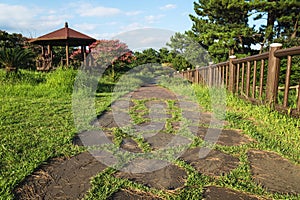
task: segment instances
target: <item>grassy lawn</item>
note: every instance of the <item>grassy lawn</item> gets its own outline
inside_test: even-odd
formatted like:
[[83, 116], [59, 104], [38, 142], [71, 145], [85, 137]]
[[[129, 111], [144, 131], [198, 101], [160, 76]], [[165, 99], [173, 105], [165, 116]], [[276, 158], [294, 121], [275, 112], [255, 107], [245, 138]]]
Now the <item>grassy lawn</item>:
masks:
[[[64, 70], [60, 69], [52, 73], [38, 73], [25, 71], [21, 71], [21, 77], [11, 77], [7, 79], [4, 71], [0, 70], [0, 83], [1, 87], [0, 94], [1, 97], [0, 102], [1, 106], [0, 113], [0, 199], [12, 198], [11, 190], [28, 175], [32, 173], [39, 165], [45, 162], [50, 158], [60, 156], [71, 156], [82, 150], [72, 145], [72, 139], [76, 132], [72, 111], [72, 92], [74, 79], [77, 72], [74, 70]], [[111, 96], [107, 92], [102, 92], [102, 95], [97, 96], [96, 103], [98, 111], [100, 112], [107, 107]]]
[[[0, 199], [12, 198], [12, 189], [37, 168], [40, 164], [44, 163], [50, 158], [58, 156], [73, 156], [84, 149], [72, 145], [72, 139], [77, 131], [75, 127], [72, 111], [72, 93], [74, 81], [77, 72], [71, 69], [67, 70], [60, 69], [49, 74], [23, 71], [21, 77], [13, 77], [6, 79], [4, 71], [0, 70], [1, 99], [0, 122]], [[255, 139], [259, 143], [252, 143], [231, 147], [216, 145], [214, 148], [238, 157], [241, 163], [238, 168], [229, 173], [218, 178], [212, 178], [198, 173], [193, 167], [181, 160], [172, 160], [173, 163], [186, 170], [188, 174], [188, 179], [185, 187], [171, 193], [154, 189], [127, 180], [115, 178], [112, 174], [116, 171], [110, 168], [99, 174], [92, 181], [92, 187], [86, 198], [91, 199], [104, 199], [120, 188], [125, 188], [148, 192], [167, 199], [198, 199], [202, 197], [203, 188], [208, 185], [217, 185], [276, 199], [299, 199], [299, 196], [273, 194], [269, 193], [251, 180], [250, 168], [246, 153], [250, 148], [275, 151], [295, 163], [300, 164], [300, 120], [275, 112], [264, 106], [254, 106], [227, 93], [226, 98], [226, 113], [222, 117], [229, 122], [226, 128], [241, 129], [244, 133]], [[111, 92], [114, 83], [104, 80], [100, 82], [98, 92], [96, 96], [96, 109], [98, 114], [107, 108], [111, 102]], [[215, 109], [211, 104], [210, 92], [208, 88], [196, 85], [192, 86], [199, 104], [206, 110], [211, 111]], [[144, 107], [145, 100], [135, 101], [135, 107], [131, 108], [129, 113], [136, 123], [144, 122], [142, 116], [149, 111]], [[173, 131], [170, 123], [181, 118], [180, 110], [175, 106], [173, 101], [167, 101], [168, 109], [173, 118], [166, 125], [166, 134]], [[116, 129], [113, 133], [117, 136], [114, 142], [119, 145], [123, 136], [121, 130]], [[184, 87], [174, 83], [161, 83], [175, 86], [173, 91], [184, 92]], [[137, 138], [136, 141], [145, 152], [149, 151], [149, 146]], [[203, 146], [203, 141], [195, 139], [193, 146]], [[141, 109], [145, 112], [134, 112]]]

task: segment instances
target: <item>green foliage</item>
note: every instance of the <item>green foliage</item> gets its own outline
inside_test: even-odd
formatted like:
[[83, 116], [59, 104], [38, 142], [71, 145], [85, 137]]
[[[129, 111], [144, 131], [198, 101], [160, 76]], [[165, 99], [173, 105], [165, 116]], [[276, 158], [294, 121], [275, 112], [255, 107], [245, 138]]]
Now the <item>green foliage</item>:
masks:
[[277, 1], [267, 0], [265, 1], [253, 0], [249, 2], [249, 5], [253, 15], [256, 16], [255, 19], [266, 19], [266, 25], [261, 25], [259, 32], [262, 38], [262, 42], [268, 45], [277, 40], [278, 39], [288, 41], [300, 36], [299, 28], [300, 8], [300, 2], [297, 0], [285, 0]]
[[26, 38], [24, 37], [20, 34], [15, 33], [11, 34], [7, 33], [8, 32], [2, 31], [0, 29], [0, 47], [7, 48], [23, 47], [28, 44], [26, 44]]
[[197, 66], [208, 66], [210, 60], [207, 51], [197, 42], [197, 38], [193, 37], [193, 35], [186, 33], [183, 34], [179, 33], [175, 33], [170, 39], [170, 43], [166, 43], [172, 50], [176, 55], [172, 62], [175, 68], [179, 70], [184, 67], [183, 63], [177, 58], [182, 58], [186, 62], [191, 63], [188, 65], [192, 65], [194, 69]]
[[133, 64], [136, 66], [142, 65], [150, 63], [161, 63], [161, 60], [159, 54], [155, 49], [151, 48], [147, 49], [146, 49], [141, 52], [135, 52], [134, 55], [136, 59], [135, 60]]
[[[207, 1], [203, 0], [199, 0], [193, 4], [196, 16], [190, 15], [190, 17], [193, 22], [193, 26], [189, 33], [196, 36], [199, 42], [209, 53], [215, 62], [227, 61], [229, 55], [238, 55], [242, 57], [249, 55], [257, 54], [257, 51], [250, 48], [252, 44], [262, 44], [267, 47], [274, 42], [290, 43], [290, 41], [297, 39], [299, 36], [299, 31], [300, 3], [296, 0], [285, 0], [279, 1], [267, 0], [263, 1], [259, 0], [244, 1], [234, 0], [213, 0]], [[254, 17], [255, 20], [262, 19], [266, 19], [266, 23], [259, 26], [261, 27], [255, 27], [256, 25], [250, 28], [248, 21], [248, 17]]]
[[[66, 57], [66, 51], [65, 47], [55, 46], [53, 46], [52, 49], [53, 56], [52, 61], [53, 66], [59, 66], [61, 65], [61, 61], [62, 57], [64, 60]], [[69, 47], [69, 51], [70, 53], [73, 49], [73, 47]], [[41, 52], [38, 53], [41, 54]], [[39, 50], [40, 52], [40, 49]]]
[[33, 59], [34, 55], [32, 51], [29, 49], [25, 49], [18, 47], [16, 48], [0, 48], [0, 64], [5, 67], [5, 68], [7, 72], [11, 72], [12, 71], [17, 72], [19, 68], [26, 68], [30, 67], [29, 64], [32, 64]]
[[238, 54], [242, 54], [247, 55], [252, 53], [250, 46], [256, 42], [253, 36], [255, 32], [254, 29], [248, 26], [248, 16], [249, 10], [247, 1], [231, 0], [212, 0], [210, 1], [200, 0], [194, 3], [194, 9], [197, 15], [195, 16], [190, 15], [190, 17], [193, 22], [193, 26], [189, 34], [195, 35], [198, 41], [208, 52], [215, 62], [219, 62], [227, 60], [229, 55]]
[[75, 78], [77, 74], [77, 72], [75, 69], [69, 68], [59, 67], [61, 68], [58, 68], [54, 71], [47, 74], [46, 88], [47, 87], [49, 87], [50, 88], [58, 94], [63, 93], [72, 93], [74, 85]]

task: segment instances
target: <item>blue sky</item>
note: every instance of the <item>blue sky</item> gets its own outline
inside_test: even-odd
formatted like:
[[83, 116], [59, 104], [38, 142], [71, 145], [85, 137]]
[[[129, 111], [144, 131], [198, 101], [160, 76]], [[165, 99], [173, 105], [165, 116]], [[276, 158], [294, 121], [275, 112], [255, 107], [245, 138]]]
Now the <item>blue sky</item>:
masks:
[[53, 0], [49, 1], [33, 0], [0, 0], [0, 29], [12, 33], [20, 33], [27, 37], [32, 38], [37, 37], [52, 31], [63, 27], [66, 20], [70, 27], [98, 39], [109, 39], [116, 35], [132, 30], [144, 28], [152, 28], [165, 29], [177, 32], [183, 32], [191, 28], [192, 23], [188, 15], [194, 14], [193, 5], [194, 0], [126, 0], [104, 0]]

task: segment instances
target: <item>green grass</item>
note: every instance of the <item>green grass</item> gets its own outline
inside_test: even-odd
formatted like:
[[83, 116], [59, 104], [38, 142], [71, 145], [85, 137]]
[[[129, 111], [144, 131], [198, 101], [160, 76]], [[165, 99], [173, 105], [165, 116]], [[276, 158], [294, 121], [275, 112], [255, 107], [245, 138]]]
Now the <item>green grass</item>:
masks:
[[[157, 155], [163, 154], [165, 159], [182, 168], [187, 172], [188, 177], [184, 187], [171, 192], [154, 189], [125, 179], [114, 178], [113, 174], [116, 170], [108, 168], [92, 179], [92, 186], [85, 199], [105, 199], [120, 189], [128, 189], [140, 192], [150, 192], [153, 196], [168, 199], [201, 199], [203, 190], [206, 186], [215, 185], [229, 188], [273, 199], [299, 199], [300, 196], [273, 194], [268, 192], [252, 180], [250, 172], [250, 165], [246, 154], [249, 149], [271, 150], [278, 153], [296, 164], [300, 164], [300, 120], [284, 115], [272, 110], [265, 106], [255, 106], [240, 99], [230, 94], [223, 94], [217, 88], [210, 89], [196, 85], [191, 86], [188, 82], [178, 79], [172, 80], [162, 79], [161, 84], [176, 93], [198, 102], [204, 110], [216, 112], [218, 118], [228, 121], [226, 128], [239, 129], [257, 141], [239, 146], [229, 147], [217, 145], [213, 148], [232, 155], [240, 160], [240, 165], [228, 174], [215, 178], [198, 173], [192, 166], [182, 160], [173, 159], [171, 155], [182, 148], [157, 151]], [[0, 199], [7, 199], [12, 198], [12, 189], [29, 175], [39, 166], [50, 158], [60, 156], [72, 156], [84, 150], [72, 145], [72, 138], [78, 131], [75, 126], [72, 105], [72, 96], [74, 81], [78, 71], [71, 69], [59, 69], [50, 73], [39, 73], [22, 70], [20, 75], [16, 75], [9, 78], [5, 77], [5, 72], [0, 70], [1, 99], [0, 122]], [[95, 104], [96, 114], [99, 114], [107, 109], [111, 102], [125, 93], [133, 90], [142, 83], [143, 75], [139, 74], [135, 76], [125, 77], [118, 84], [104, 77], [98, 82]], [[165, 133], [179, 134], [189, 136], [190, 132], [184, 129], [175, 131], [171, 123], [183, 120], [185, 126], [188, 122], [182, 117], [180, 109], [172, 99], [165, 102], [167, 106], [167, 114], [171, 116], [165, 126]], [[145, 106], [146, 102], [153, 99], [136, 100], [129, 113], [137, 125], [144, 122], [151, 111]], [[124, 138], [132, 136], [121, 128], [112, 130], [115, 146], [119, 148]], [[152, 152], [151, 146], [135, 133], [133, 134], [138, 136], [133, 138], [144, 152]], [[191, 147], [200, 147], [204, 145], [204, 141], [197, 137], [192, 142]], [[83, 76], [77, 82], [83, 87], [91, 87], [84, 82], [88, 77]], [[93, 116], [88, 115], [84, 123], [91, 121]], [[225, 106], [214, 106], [225, 102]], [[118, 91], [112, 93], [116, 86]], [[132, 159], [129, 154], [128, 159]]]
[[[12, 198], [12, 190], [18, 184], [27, 176], [33, 172], [38, 166], [45, 162], [50, 158], [60, 156], [70, 156], [76, 154], [82, 150], [72, 144], [72, 138], [77, 132], [74, 125], [74, 121], [72, 111], [72, 93], [74, 81], [77, 71], [70, 69], [66, 70], [62, 69], [58, 69], [57, 71], [49, 73], [40, 73], [21, 70], [20, 74], [7, 78], [4, 71], [0, 69], [0, 83], [1, 87], [0, 94], [0, 102], [1, 106], [0, 113], [0, 199], [7, 199]], [[104, 110], [109, 105], [109, 101], [111, 96], [104, 93], [96, 98], [96, 104], [99, 112]]]
[[[275, 194], [268, 193], [260, 186], [253, 183], [251, 179], [249, 162], [247, 161], [246, 151], [253, 148], [263, 150], [273, 151], [278, 153], [296, 164], [300, 164], [300, 132], [299, 127], [300, 123], [300, 119], [294, 118], [277, 112], [266, 106], [255, 106], [250, 103], [240, 99], [229, 93], [226, 94], [226, 114], [225, 118], [229, 123], [225, 128], [240, 129], [244, 133], [255, 139], [257, 143], [253, 143], [236, 147], [222, 147], [217, 144], [216, 148], [225, 152], [239, 157], [241, 164], [238, 169], [233, 170], [232, 172], [217, 180], [214, 184], [248, 192], [259, 195], [263, 195], [273, 199], [298, 199], [299, 196]], [[199, 99], [199, 103], [208, 110], [212, 111], [211, 103], [209, 100], [209, 89], [198, 85], [193, 85], [194, 88]]]

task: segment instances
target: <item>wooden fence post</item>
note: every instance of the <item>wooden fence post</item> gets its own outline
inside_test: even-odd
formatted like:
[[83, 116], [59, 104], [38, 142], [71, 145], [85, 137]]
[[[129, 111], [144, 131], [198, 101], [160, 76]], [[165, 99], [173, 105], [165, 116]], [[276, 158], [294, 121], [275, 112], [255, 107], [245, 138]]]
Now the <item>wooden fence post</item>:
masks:
[[186, 70], [187, 74], [187, 78], [190, 82], [191, 81], [191, 77], [190, 68], [187, 68], [187, 72]]
[[275, 104], [277, 103], [278, 87], [279, 78], [280, 66], [280, 59], [276, 57], [275, 58], [274, 52], [277, 50], [282, 48], [282, 44], [278, 43], [274, 43], [270, 45], [269, 55], [268, 64], [267, 85], [266, 86], [266, 99], [267, 103], [271, 104]]
[[211, 87], [213, 86], [213, 73], [212, 66], [213, 62], [209, 62], [208, 71], [208, 86]]
[[198, 84], [199, 84], [199, 66], [196, 66], [195, 71], [195, 83]]
[[230, 92], [235, 93], [236, 87], [236, 67], [234, 63], [233, 65], [233, 60], [236, 59], [236, 56], [233, 55], [229, 57], [229, 89], [228, 87], [229, 91], [232, 91]]

